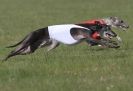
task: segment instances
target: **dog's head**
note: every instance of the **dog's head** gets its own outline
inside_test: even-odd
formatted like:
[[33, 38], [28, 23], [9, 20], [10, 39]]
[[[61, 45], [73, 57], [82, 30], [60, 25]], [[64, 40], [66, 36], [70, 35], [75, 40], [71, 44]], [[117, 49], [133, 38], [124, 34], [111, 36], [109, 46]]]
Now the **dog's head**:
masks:
[[127, 30], [129, 27], [129, 25], [123, 20], [117, 17], [110, 17], [103, 20], [105, 21], [107, 25], [112, 26], [110, 27], [121, 28], [123, 30]]
[[103, 25], [99, 32], [100, 32], [100, 36], [105, 38], [110, 39], [113, 37], [116, 37], [118, 35], [116, 33], [111, 30], [110, 26], [106, 25]]

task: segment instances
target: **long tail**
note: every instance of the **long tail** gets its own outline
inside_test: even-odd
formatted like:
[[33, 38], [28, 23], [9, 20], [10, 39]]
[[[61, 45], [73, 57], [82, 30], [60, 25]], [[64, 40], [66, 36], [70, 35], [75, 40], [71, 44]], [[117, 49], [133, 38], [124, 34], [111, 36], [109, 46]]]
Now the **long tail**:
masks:
[[33, 38], [34, 38], [33, 34], [34, 35], [32, 32], [31, 34], [27, 35], [23, 40], [14, 45], [8, 47], [8, 48], [17, 46], [18, 45], [19, 45], [16, 49], [12, 51], [7, 55], [5, 59], [2, 60], [5, 61], [11, 57], [14, 56], [18, 55], [23, 54], [23, 53], [28, 47], [29, 45], [30, 47], [30, 43], [32, 39]]
[[28, 45], [27, 43], [26, 45], [25, 45], [22, 47], [18, 49], [12, 51], [6, 56], [7, 57], [2, 60], [3, 61], [7, 61], [10, 57], [21, 54], [21, 52], [23, 52]]
[[28, 35], [25, 37], [19, 42], [13, 45], [9, 46], [8, 46], [5, 48], [10, 48], [15, 47], [21, 44], [28, 36]]
[[[42, 28], [44, 29], [41, 29], [34, 31], [29, 34], [23, 39], [19, 42], [18, 43], [11, 46], [6, 47], [8, 48], [13, 47], [17, 47], [7, 55], [5, 59], [2, 60], [5, 61], [11, 57], [18, 55], [23, 55], [32, 53], [42, 44], [44, 40], [49, 38], [48, 32], [47, 28]], [[18, 45], [20, 46], [17, 46]]]

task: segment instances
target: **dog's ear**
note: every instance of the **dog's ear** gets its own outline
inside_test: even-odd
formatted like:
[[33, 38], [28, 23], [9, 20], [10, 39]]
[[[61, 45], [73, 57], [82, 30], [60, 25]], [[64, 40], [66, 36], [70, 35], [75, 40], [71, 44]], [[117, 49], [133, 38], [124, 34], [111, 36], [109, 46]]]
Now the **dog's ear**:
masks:
[[115, 17], [111, 16], [110, 19], [115, 22], [117, 18], [118, 17]]

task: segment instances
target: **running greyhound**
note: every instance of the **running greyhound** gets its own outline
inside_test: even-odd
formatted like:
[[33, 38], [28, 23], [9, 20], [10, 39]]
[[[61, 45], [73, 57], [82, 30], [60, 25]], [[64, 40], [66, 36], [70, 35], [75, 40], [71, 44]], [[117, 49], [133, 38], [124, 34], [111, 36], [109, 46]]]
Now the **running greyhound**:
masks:
[[105, 24], [110, 26], [114, 28], [119, 28], [124, 31], [128, 29], [129, 27], [129, 26], [125, 21], [118, 17], [107, 17], [109, 18], [96, 19], [84, 21], [78, 24], [95, 24], [96, 21], [98, 21], [102, 24]]
[[[128, 29], [129, 27], [129, 26], [125, 21], [118, 17], [107, 17], [109, 18], [96, 19], [84, 21], [78, 24], [86, 24], [84, 25], [91, 24], [96, 24], [94, 23], [99, 22], [101, 24], [105, 24], [110, 26], [114, 28], [119, 28], [119, 29], [124, 31]], [[115, 36], [120, 43], [122, 40], [116, 33], [116, 36]], [[90, 45], [92, 46], [97, 45], [99, 44], [92, 42], [94, 41], [90, 41]], [[103, 36], [107, 38], [111, 38], [114, 36], [109, 35], [111, 36]]]
[[[110, 35], [111, 34], [113, 35], [112, 31], [110, 27], [110, 26], [103, 24], [90, 24], [86, 27], [74, 24], [64, 24], [62, 25], [56, 25], [50, 26], [40, 29], [37, 30], [32, 32], [26, 36], [23, 40], [16, 44], [8, 47], [8, 48], [12, 47], [16, 47], [16, 49], [15, 49], [9, 53], [9, 55], [3, 60], [6, 60], [11, 57], [14, 56], [18, 55], [22, 55], [29, 54], [35, 52], [36, 49], [43, 47], [48, 46], [48, 51], [49, 51], [57, 47], [61, 43], [68, 45], [72, 45], [77, 44], [85, 40], [90, 41], [94, 41], [99, 44], [103, 46], [105, 46], [111, 48], [117, 48], [120, 46], [116, 43], [112, 43], [108, 44], [108, 42], [107, 44], [108, 40], [104, 39], [105, 40], [103, 43], [102, 39], [101, 41], [102, 37], [99, 39], [95, 39], [91, 36], [97, 31], [100, 35], [101, 34], [99, 37], [103, 35], [105, 33]], [[107, 42], [105, 42], [106, 40]], [[87, 43], [89, 43], [88, 41]]]

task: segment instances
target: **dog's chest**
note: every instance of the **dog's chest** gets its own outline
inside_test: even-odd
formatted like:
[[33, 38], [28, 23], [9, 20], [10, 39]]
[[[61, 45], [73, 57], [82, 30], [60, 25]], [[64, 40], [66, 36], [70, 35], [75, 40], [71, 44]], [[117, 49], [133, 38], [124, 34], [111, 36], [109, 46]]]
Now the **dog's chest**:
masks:
[[54, 39], [62, 43], [67, 44], [74, 44], [78, 42], [80, 40], [75, 40], [72, 36], [70, 32], [71, 29], [74, 28], [84, 28], [73, 24], [66, 24], [64, 25], [58, 25], [48, 26], [48, 30], [49, 32], [50, 38]]

